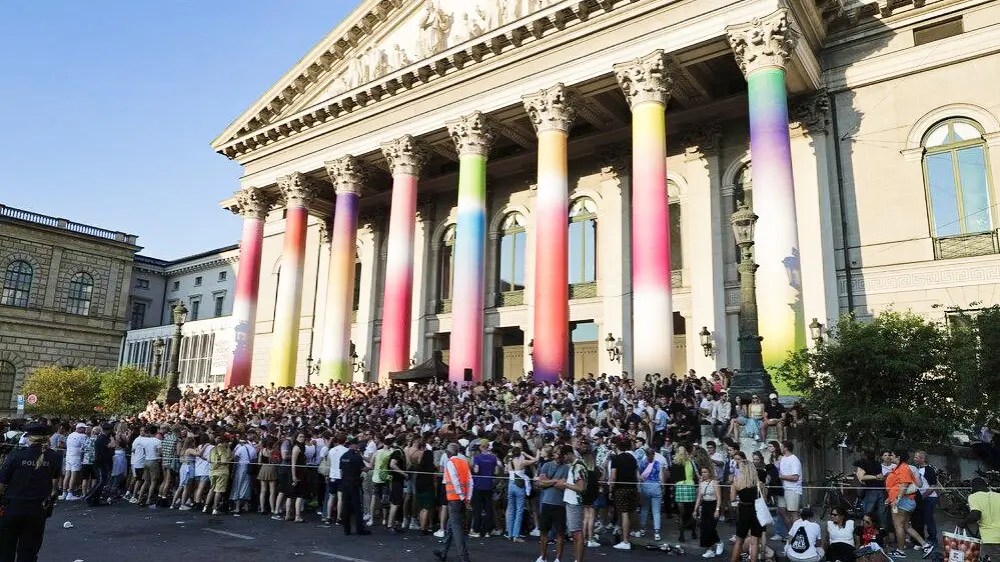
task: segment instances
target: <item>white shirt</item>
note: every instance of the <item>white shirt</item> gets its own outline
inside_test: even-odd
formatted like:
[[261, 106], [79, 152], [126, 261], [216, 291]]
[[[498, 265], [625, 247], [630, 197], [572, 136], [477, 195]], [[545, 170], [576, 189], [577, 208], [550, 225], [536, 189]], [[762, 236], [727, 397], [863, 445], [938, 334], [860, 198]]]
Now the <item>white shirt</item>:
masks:
[[85, 433], [73, 432], [67, 436], [66, 443], [66, 456], [67, 460], [73, 460], [82, 462], [83, 450], [88, 438], [88, 437]]
[[[581, 478], [585, 476], [585, 467], [579, 463], [573, 463], [570, 467], [567, 477], [567, 484], [576, 484], [578, 474]], [[577, 506], [581, 504], [580, 493], [565, 487], [564, 491], [563, 500], [566, 504]]]
[[779, 475], [784, 476], [799, 475], [798, 481], [790, 481], [782, 479], [782, 485], [785, 492], [793, 492], [801, 495], [803, 490], [803, 478], [801, 461], [793, 454], [785, 456], [781, 456], [779, 460]]
[[[921, 481], [919, 490], [922, 496], [930, 487], [925, 476], [925, 472], [926, 466], [924, 467], [918, 467], [917, 469], [920, 476]], [[934, 498], [938, 497], [938, 493], [934, 491], [929, 494], [925, 497], [930, 497]]]
[[713, 462], [717, 479], [721, 482], [723, 474], [725, 470], [726, 460], [724, 455], [720, 451], [716, 450], [716, 452], [709, 457]]
[[329, 477], [330, 481], [339, 480], [342, 478], [340, 467], [340, 462], [342, 455], [349, 449], [341, 443], [331, 448], [328, 454], [328, 458], [330, 463], [330, 470]]
[[854, 543], [854, 521], [850, 519], [847, 519], [843, 528], [837, 525], [832, 521], [827, 521], [827, 530], [830, 544], [838, 542], [853, 545]]
[[162, 441], [154, 437], [147, 437], [143, 443], [145, 461], [147, 462], [160, 460], [161, 458]]
[[141, 436], [133, 440], [132, 449], [132, 467], [140, 469], [144, 467], [145, 461], [145, 454], [144, 441], [148, 438]]
[[[821, 532], [820, 526], [816, 522], [799, 519], [794, 522], [789, 531], [788, 536], [792, 538], [791, 542], [786, 546], [785, 551], [786, 556], [790, 559], [797, 560], [803, 560], [812, 559], [822, 556], [817, 550], [816, 545], [819, 540]], [[807, 537], [808, 547], [804, 552], [795, 552], [792, 547], [795, 543], [795, 537], [800, 528], [804, 528]]]

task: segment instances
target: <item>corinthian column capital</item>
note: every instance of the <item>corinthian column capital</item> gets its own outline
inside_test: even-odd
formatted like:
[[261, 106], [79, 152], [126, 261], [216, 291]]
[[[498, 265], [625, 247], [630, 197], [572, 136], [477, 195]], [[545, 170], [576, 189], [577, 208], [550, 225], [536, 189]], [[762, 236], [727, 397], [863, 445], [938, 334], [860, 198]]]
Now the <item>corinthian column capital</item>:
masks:
[[552, 87], [522, 97], [525, 109], [536, 131], [557, 130], [568, 133], [576, 116], [575, 104], [577, 99], [576, 91], [566, 88], [564, 84], [560, 83]]
[[495, 137], [495, 131], [488, 117], [481, 112], [477, 112], [445, 123], [450, 135], [455, 143], [459, 155], [474, 155], [487, 156]]
[[629, 104], [633, 107], [641, 103], [653, 101], [666, 105], [672, 89], [673, 81], [666, 71], [667, 62], [664, 50], [657, 50], [652, 53], [629, 62], [614, 64], [613, 68], [616, 78], [626, 97]]
[[410, 134], [382, 144], [381, 149], [389, 165], [390, 170], [393, 175], [402, 174], [406, 175], [419, 176], [422, 168], [428, 159], [428, 152], [424, 144]]
[[300, 172], [294, 172], [286, 176], [279, 177], [277, 181], [280, 190], [284, 196], [285, 200], [286, 206], [293, 207], [295, 206], [308, 207], [316, 195], [317, 187], [314, 181], [306, 175]]
[[798, 34], [792, 27], [791, 15], [786, 8], [781, 8], [767, 16], [756, 18], [747, 23], [727, 27], [726, 31], [737, 62], [746, 77], [753, 72], [762, 68], [770, 67], [785, 68], [798, 40]]
[[256, 187], [245, 187], [236, 192], [236, 203], [230, 210], [239, 215], [245, 219], [254, 219], [263, 220], [271, 209], [275, 202], [276, 197], [260, 188]]
[[330, 179], [334, 186], [336, 194], [349, 193], [360, 194], [366, 179], [366, 175], [364, 167], [360, 160], [351, 155], [347, 155], [340, 158], [330, 161], [325, 162], [326, 170]]

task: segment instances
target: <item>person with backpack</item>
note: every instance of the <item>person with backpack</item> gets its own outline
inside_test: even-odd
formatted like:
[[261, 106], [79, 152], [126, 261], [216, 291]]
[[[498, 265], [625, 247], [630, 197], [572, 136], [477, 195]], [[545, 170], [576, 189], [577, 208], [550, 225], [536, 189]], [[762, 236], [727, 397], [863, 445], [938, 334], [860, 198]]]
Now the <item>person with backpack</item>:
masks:
[[556, 482], [555, 487], [564, 490], [563, 499], [565, 505], [566, 523], [566, 534], [572, 537], [576, 562], [583, 562], [586, 545], [583, 536], [583, 496], [588, 486], [588, 471], [586, 466], [580, 458], [575, 456], [572, 445], [564, 445], [561, 450], [563, 458], [573, 458], [565, 480]]
[[821, 526], [812, 520], [813, 512], [810, 507], [803, 507], [799, 513], [799, 519], [794, 522], [789, 531], [790, 540], [785, 548], [785, 554], [790, 562], [820, 562], [823, 558], [824, 552], [821, 546]]
[[397, 526], [397, 518], [402, 510], [404, 502], [404, 485], [406, 477], [407, 462], [402, 449], [406, 444], [406, 436], [400, 436], [396, 441], [396, 447], [392, 449], [389, 456], [390, 498], [390, 507], [387, 525], [390, 531], [394, 533], [401, 533], [405, 531], [401, 526]]

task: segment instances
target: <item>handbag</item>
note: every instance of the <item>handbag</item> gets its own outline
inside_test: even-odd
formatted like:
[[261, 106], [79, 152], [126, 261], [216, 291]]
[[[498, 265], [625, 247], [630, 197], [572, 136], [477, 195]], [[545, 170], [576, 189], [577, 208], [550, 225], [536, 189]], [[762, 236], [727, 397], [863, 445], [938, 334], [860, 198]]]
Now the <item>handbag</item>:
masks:
[[774, 522], [773, 517], [771, 514], [768, 506], [760, 491], [759, 484], [757, 489], [758, 495], [754, 503], [754, 507], [758, 521], [762, 527], [766, 527]]
[[968, 535], [965, 529], [960, 529], [956, 527], [953, 533], [946, 532], [942, 533], [943, 541], [943, 558], [944, 562], [975, 562], [979, 559], [982, 542], [981, 540]]

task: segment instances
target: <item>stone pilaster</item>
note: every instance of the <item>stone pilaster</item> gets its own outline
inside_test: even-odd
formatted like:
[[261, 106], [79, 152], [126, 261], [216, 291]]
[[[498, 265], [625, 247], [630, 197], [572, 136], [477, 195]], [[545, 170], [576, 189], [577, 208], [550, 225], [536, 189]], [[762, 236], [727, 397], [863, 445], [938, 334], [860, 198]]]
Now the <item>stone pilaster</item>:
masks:
[[411, 135], [405, 135], [397, 139], [381, 144], [381, 151], [388, 162], [391, 175], [408, 175], [419, 177], [422, 169], [428, 159], [428, 152], [424, 144]]
[[617, 80], [625, 95], [627, 100], [632, 107], [645, 102], [657, 102], [665, 106], [669, 98], [673, 82], [666, 70], [667, 63], [664, 51], [658, 49], [652, 53], [629, 62], [616, 64], [613, 67]]
[[762, 68], [771, 67], [785, 68], [798, 40], [798, 34], [791, 26], [792, 18], [787, 8], [782, 8], [766, 16], [754, 19], [747, 23], [727, 27], [727, 34], [737, 62], [745, 76], [749, 76], [753, 72]]
[[525, 109], [537, 133], [548, 130], [557, 130], [568, 134], [576, 116], [575, 103], [578, 97], [575, 91], [567, 88], [564, 84], [560, 83], [552, 87], [522, 97]]

